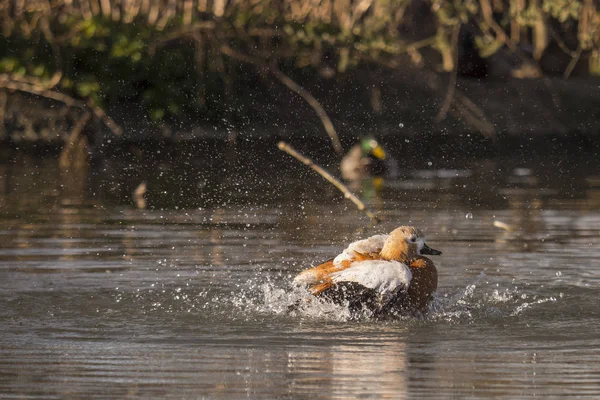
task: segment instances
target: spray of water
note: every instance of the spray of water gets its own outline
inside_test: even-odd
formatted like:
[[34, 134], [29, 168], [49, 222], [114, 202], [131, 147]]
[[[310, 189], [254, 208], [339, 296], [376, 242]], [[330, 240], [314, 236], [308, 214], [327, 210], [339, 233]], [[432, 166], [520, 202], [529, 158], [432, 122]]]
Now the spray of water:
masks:
[[[259, 277], [235, 284], [235, 290], [218, 287], [208, 287], [200, 290], [193, 284], [172, 287], [156, 285], [146, 290], [138, 290], [134, 293], [118, 292], [115, 296], [115, 302], [129, 301], [134, 302], [146, 313], [197, 314], [203, 317], [225, 317], [232, 320], [259, 319], [274, 317], [282, 317], [290, 319], [340, 321], [356, 320], [361, 321], [372, 321], [374, 317], [369, 309], [351, 311], [348, 304], [334, 304], [324, 299], [316, 298], [305, 289], [293, 286], [286, 275], [275, 274], [263, 274]], [[484, 269], [478, 276], [462, 288], [442, 289], [437, 292], [426, 315], [398, 315], [390, 319], [402, 321], [414, 319], [428, 321], [445, 321], [451, 323], [470, 323], [480, 319], [491, 318], [512, 318], [533, 310], [537, 306], [544, 303], [557, 301], [556, 297], [544, 297], [526, 293], [515, 287], [511, 289], [490, 289], [484, 282], [488, 277]]]

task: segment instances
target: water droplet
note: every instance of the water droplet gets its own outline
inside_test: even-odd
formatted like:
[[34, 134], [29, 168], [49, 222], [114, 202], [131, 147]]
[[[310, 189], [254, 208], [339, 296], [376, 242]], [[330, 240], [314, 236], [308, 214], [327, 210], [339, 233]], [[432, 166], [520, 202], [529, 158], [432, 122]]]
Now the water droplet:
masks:
[[404, 124], [403, 123], [399, 123], [399, 127], [402, 128], [404, 128]]
[[466, 219], [473, 219], [473, 214], [469, 212], [469, 214], [468, 212], [465, 216]]
[[428, 166], [432, 166], [432, 162], [430, 161], [426, 164], [428, 164]]

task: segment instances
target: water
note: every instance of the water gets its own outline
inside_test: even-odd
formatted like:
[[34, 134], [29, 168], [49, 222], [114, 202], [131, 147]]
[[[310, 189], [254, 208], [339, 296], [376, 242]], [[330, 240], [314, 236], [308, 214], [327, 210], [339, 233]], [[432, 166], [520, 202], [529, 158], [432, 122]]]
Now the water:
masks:
[[[558, 176], [555, 170], [521, 165], [523, 161], [502, 162], [502, 172], [484, 162], [453, 168], [405, 170], [398, 180], [388, 182], [380, 194], [363, 185], [363, 196], [385, 221], [375, 227], [316, 175], [286, 166], [265, 169], [202, 163], [186, 169], [174, 162], [158, 162], [143, 169], [119, 160], [106, 161], [89, 172], [59, 174], [52, 159], [20, 159], [0, 164], [0, 395], [6, 398], [449, 398], [600, 397], [600, 178], [592, 163]], [[347, 321], [345, 309], [315, 302], [291, 314], [286, 307], [307, 294], [289, 286], [291, 278], [302, 269], [337, 254], [348, 241], [393, 229], [400, 224], [412, 224], [425, 230], [429, 244], [445, 254], [435, 259], [439, 272], [439, 291], [427, 318], [380, 322], [367, 320]], [[135, 209], [130, 193], [141, 181], [148, 182], [147, 210]]]

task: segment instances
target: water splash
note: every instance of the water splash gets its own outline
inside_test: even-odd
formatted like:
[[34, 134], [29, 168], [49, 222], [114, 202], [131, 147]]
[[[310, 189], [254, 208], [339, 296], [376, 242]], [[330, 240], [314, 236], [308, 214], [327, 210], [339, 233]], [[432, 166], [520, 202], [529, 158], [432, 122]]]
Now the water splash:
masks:
[[515, 316], [520, 314], [525, 310], [530, 308], [533, 306], [541, 304], [548, 302], [554, 302], [558, 300], [554, 297], [549, 297], [547, 298], [542, 298], [530, 303], [526, 302], [523, 303], [514, 309], [514, 310], [511, 314], [511, 316]]
[[517, 316], [527, 310], [544, 303], [558, 301], [554, 296], [544, 297], [525, 293], [522, 289], [515, 287], [503, 290], [495, 289], [490, 292], [481, 283], [487, 276], [484, 269], [476, 278], [463, 289], [454, 294], [450, 292], [438, 292], [435, 296], [430, 308], [430, 312], [427, 318], [434, 320], [444, 320], [448, 322], [460, 322], [465, 321], [470, 323], [480, 319], [493, 318], [508, 318]]
[[[138, 289], [135, 293], [119, 291], [114, 295], [114, 301], [120, 303], [128, 301], [135, 304], [144, 313], [187, 314], [198, 315], [204, 318], [226, 318], [232, 320], [253, 320], [280, 317], [295, 319], [325, 320], [335, 322], [341, 322], [350, 320], [367, 321], [373, 320], [372, 312], [366, 309], [350, 311], [349, 304], [334, 304], [326, 300], [313, 297], [306, 289], [293, 286], [285, 275], [264, 273], [258, 276], [236, 284], [234, 289], [228, 287], [210, 286], [200, 289], [191, 282], [177, 286], [154, 285], [146, 290]], [[489, 288], [488, 276], [485, 269], [464, 287], [440, 290], [436, 293], [426, 316], [399, 316], [393, 320], [417, 319], [427, 321], [443, 321], [451, 323], [469, 323], [488, 318], [509, 318], [521, 315], [544, 303], [558, 301], [554, 296], [542, 297], [531, 292], [531, 287], [528, 293], [514, 286], [510, 289]]]

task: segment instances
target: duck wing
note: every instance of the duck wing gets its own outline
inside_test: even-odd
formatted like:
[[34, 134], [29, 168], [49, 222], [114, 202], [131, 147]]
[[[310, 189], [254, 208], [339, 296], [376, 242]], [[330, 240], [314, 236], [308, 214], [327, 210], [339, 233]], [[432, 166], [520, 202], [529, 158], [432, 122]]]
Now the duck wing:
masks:
[[369, 257], [370, 258], [377, 258], [389, 235], [375, 235], [365, 239], [353, 242], [337, 256], [334, 259], [334, 264], [339, 264], [345, 261], [359, 261], [360, 255]]
[[356, 262], [366, 260], [377, 259], [385, 241], [389, 235], [375, 235], [369, 238], [353, 242], [336, 257], [304, 271], [297, 275], [293, 280], [294, 284], [302, 286], [312, 286], [311, 290], [313, 294], [317, 294], [331, 286], [331, 274], [348, 268]]
[[330, 280], [329, 278], [330, 274], [341, 269], [341, 265], [335, 265], [333, 259], [332, 259], [325, 262], [314, 267], [301, 272], [294, 278], [293, 283], [300, 286], [313, 286]]

